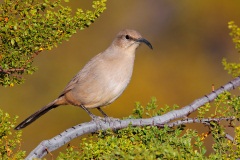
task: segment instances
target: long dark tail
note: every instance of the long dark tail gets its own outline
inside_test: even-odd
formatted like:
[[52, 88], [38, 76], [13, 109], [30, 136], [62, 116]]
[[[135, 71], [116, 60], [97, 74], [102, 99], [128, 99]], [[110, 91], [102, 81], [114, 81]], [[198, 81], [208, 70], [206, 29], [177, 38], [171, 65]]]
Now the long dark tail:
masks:
[[15, 126], [15, 130], [19, 130], [26, 127], [27, 126], [33, 122], [41, 116], [43, 115], [52, 109], [57, 107], [58, 106], [60, 105], [55, 103], [56, 101], [56, 100], [52, 102], [42, 108], [30, 116], [22, 122], [16, 127]]

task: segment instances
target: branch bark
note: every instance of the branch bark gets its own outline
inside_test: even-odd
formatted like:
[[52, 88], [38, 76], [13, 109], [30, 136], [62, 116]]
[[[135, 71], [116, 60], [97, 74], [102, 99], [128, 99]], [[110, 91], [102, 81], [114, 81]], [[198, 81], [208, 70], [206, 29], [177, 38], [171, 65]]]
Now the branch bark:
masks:
[[196, 100], [192, 103], [180, 109], [171, 111], [163, 115], [150, 118], [140, 119], [110, 120], [112, 121], [103, 120], [96, 122], [92, 121], [80, 124], [68, 129], [56, 136], [51, 139], [42, 141], [25, 159], [41, 158], [47, 154], [47, 153], [55, 150], [77, 137], [84, 135], [84, 134], [96, 132], [100, 130], [116, 129], [120, 129], [128, 127], [131, 123], [132, 126], [162, 126], [175, 119], [183, 118], [187, 116], [193, 112], [206, 103], [213, 101], [217, 96], [225, 91], [228, 91], [240, 86], [240, 76], [239, 76], [225, 85], [207, 95], [204, 96]]

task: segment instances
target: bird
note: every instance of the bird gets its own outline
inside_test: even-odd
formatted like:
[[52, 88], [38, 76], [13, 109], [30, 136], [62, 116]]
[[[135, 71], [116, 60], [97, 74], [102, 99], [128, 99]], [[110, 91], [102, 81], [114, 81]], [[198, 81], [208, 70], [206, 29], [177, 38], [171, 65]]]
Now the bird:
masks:
[[70, 81], [65, 88], [61, 93], [55, 100], [43, 107], [39, 110], [31, 115], [18, 125], [14, 128], [17, 130], [24, 128], [49, 111], [59, 106], [64, 105], [71, 105], [80, 107], [86, 111], [90, 117], [94, 120], [97, 116], [91, 113], [89, 109], [97, 108], [101, 113], [104, 117], [108, 117], [106, 113], [102, 111], [101, 107], [106, 106], [110, 104], [116, 100], [123, 92], [125, 90], [131, 79], [134, 65], [135, 56], [135, 52], [141, 43], [145, 43], [150, 49], [154, 49], [149, 41], [142, 37], [140, 33], [134, 30], [130, 29], [122, 29], [116, 36], [108, 48], [104, 51], [98, 54], [91, 59]]

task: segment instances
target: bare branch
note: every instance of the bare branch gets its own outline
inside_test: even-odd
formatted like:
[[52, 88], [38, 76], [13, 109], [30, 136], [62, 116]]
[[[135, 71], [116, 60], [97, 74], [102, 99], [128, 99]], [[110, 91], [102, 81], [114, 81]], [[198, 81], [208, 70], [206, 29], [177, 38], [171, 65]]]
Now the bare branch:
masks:
[[150, 118], [142, 119], [135, 119], [117, 120], [107, 121], [101, 120], [96, 123], [92, 121], [90, 122], [80, 124], [66, 130], [52, 139], [43, 141], [30, 153], [26, 159], [41, 158], [49, 152], [55, 150], [75, 138], [85, 134], [90, 133], [96, 132], [100, 130], [116, 129], [120, 129], [128, 127], [130, 123], [133, 126], [161, 126], [175, 119], [183, 118], [190, 114], [206, 103], [213, 101], [217, 96], [225, 91], [228, 91], [234, 89], [240, 85], [240, 78], [239, 76], [225, 85], [207, 95], [203, 96], [203, 97], [196, 100], [192, 103], [180, 109], [171, 111], [163, 115]]

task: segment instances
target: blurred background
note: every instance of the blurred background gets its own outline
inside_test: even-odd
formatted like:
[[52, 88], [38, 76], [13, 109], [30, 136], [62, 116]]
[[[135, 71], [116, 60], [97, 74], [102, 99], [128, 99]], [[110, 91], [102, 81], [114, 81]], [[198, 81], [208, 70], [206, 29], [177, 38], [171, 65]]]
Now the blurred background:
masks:
[[[50, 51], [44, 51], [36, 58], [34, 63], [38, 68], [37, 72], [30, 76], [26, 76], [26, 82], [22, 85], [6, 88], [0, 87], [0, 107], [13, 116], [18, 114], [19, 118], [19, 123], [33, 113], [56, 98], [75, 74], [94, 56], [108, 47], [117, 33], [124, 28], [134, 29], [140, 32], [142, 36], [151, 42], [154, 49], [150, 50], [145, 44], [138, 48], [132, 80], [122, 96], [109, 106], [103, 109], [109, 116], [120, 118], [129, 116], [132, 112], [135, 102], [139, 101], [145, 106], [153, 96], [157, 98], [159, 106], [178, 104], [181, 107], [189, 104], [195, 100], [210, 92], [212, 84], [217, 88], [232, 79], [223, 68], [221, 61], [224, 56], [230, 61], [238, 60], [238, 58], [227, 27], [227, 23], [233, 20], [240, 26], [240, 0], [224, 0], [198, 1], [184, 0], [180, 1], [170, 0], [122, 0], [120, 1], [107, 1], [107, 10], [88, 28], [82, 31], [79, 31], [67, 41]], [[77, 107], [69, 106], [63, 106], [51, 111], [23, 130], [22, 144], [22, 148], [28, 152], [27, 154], [43, 140], [51, 138], [68, 128], [81, 123], [89, 121], [90, 118], [85, 111]], [[91, 1], [72, 1], [67, 4], [73, 8], [73, 12], [78, 7], [85, 9], [91, 9]], [[79, 143], [80, 138], [78, 138], [70, 144]], [[207, 128], [200, 125], [197, 127], [203, 127], [207, 132]], [[94, 109], [93, 113], [98, 114]], [[66, 149], [65, 145], [62, 149]]]

